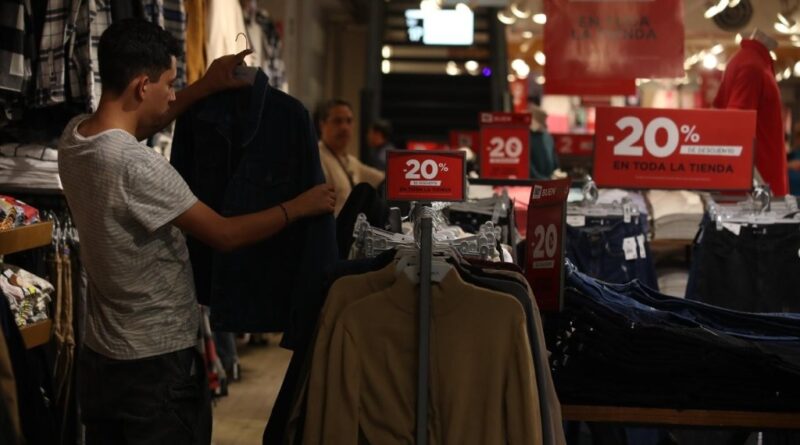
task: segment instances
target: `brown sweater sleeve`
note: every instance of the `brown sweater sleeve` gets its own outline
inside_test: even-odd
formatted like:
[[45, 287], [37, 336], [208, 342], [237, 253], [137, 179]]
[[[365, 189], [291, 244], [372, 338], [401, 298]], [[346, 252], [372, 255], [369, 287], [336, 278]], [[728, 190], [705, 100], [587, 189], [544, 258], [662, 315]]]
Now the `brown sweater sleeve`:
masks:
[[346, 317], [342, 317], [336, 324], [331, 340], [328, 359], [321, 431], [319, 444], [358, 444], [359, 419], [360, 363], [357, 344], [354, 337], [347, 329]]
[[533, 361], [525, 326], [524, 318], [515, 322], [515, 328], [511, 339], [512, 345], [506, 377], [505, 396], [507, 443], [511, 445], [537, 445], [543, 442], [540, 407], [537, 387], [534, 380]]

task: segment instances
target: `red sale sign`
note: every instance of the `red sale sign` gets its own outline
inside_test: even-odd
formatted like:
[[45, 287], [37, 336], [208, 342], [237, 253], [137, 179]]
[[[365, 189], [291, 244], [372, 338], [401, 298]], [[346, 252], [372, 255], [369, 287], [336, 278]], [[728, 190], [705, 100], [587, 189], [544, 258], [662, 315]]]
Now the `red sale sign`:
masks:
[[387, 153], [386, 182], [387, 199], [391, 201], [463, 201], [466, 197], [466, 165], [464, 152], [458, 151], [419, 151], [391, 150]]
[[756, 112], [751, 110], [707, 110], [624, 108], [607, 107], [597, 109], [593, 178], [598, 186], [641, 189], [746, 190], [752, 189]]
[[525, 267], [524, 271], [541, 311], [558, 311], [562, 309], [564, 272], [566, 203], [571, 182], [569, 178], [555, 180], [535, 181], [531, 193], [528, 211]]
[[530, 151], [529, 128], [531, 120], [531, 115], [527, 113], [487, 113], [480, 114], [481, 129], [480, 134], [480, 177], [487, 179], [524, 179], [530, 176]]
[[632, 94], [634, 78], [675, 77], [684, 77], [684, 29], [682, 0], [545, 0], [545, 11], [547, 18], [544, 33], [544, 51], [548, 61], [545, 67], [545, 93], [550, 94]]
[[578, 133], [564, 133], [562, 134], [552, 134], [554, 141], [556, 153], [560, 156], [592, 156], [594, 145], [594, 134]]

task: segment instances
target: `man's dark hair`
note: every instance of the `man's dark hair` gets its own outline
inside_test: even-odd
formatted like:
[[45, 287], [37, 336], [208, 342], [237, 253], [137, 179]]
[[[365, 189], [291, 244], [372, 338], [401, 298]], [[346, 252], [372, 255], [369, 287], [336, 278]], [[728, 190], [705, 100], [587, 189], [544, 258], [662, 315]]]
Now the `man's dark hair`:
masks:
[[334, 98], [326, 101], [319, 104], [315, 112], [316, 122], [318, 124], [327, 120], [332, 109], [339, 106], [345, 106], [351, 110], [351, 113], [353, 110], [352, 105], [348, 101], [338, 98]]
[[151, 81], [157, 81], [163, 72], [171, 68], [171, 56], [181, 57], [182, 50], [177, 40], [168, 32], [156, 25], [141, 19], [125, 19], [112, 24], [103, 33], [100, 39], [98, 48], [99, 72], [103, 89], [118, 94], [123, 92], [133, 78], [145, 73]]
[[379, 119], [370, 124], [370, 129], [377, 132], [382, 134], [385, 139], [389, 140], [391, 138], [392, 130], [392, 126], [387, 120]]

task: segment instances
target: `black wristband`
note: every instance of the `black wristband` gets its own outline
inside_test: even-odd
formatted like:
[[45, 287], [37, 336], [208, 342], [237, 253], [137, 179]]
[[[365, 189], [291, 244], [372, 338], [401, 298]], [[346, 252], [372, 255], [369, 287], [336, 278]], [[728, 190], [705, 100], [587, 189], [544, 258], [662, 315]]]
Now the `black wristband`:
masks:
[[278, 204], [284, 215], [285, 219], [285, 224], [288, 225], [289, 225], [290, 221], [290, 219], [287, 211], [283, 204]]

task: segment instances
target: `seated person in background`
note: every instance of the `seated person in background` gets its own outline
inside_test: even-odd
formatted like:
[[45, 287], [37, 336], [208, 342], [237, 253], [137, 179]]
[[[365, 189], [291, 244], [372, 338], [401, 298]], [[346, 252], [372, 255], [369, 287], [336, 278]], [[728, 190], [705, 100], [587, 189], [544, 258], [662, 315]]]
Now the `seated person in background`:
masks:
[[367, 135], [367, 142], [370, 149], [370, 165], [380, 170], [385, 170], [386, 164], [386, 151], [396, 149], [390, 140], [392, 131], [391, 124], [387, 121], [380, 119], [372, 123], [369, 128]]
[[352, 138], [354, 121], [352, 107], [348, 102], [340, 99], [333, 99], [322, 104], [317, 108], [316, 119], [319, 127], [320, 139], [319, 146], [321, 163], [327, 183], [334, 186], [336, 192], [335, 217], [339, 214], [354, 186], [360, 183], [367, 183], [376, 188], [380, 185], [384, 178], [384, 172], [364, 164], [354, 156], [347, 153], [347, 148]]

